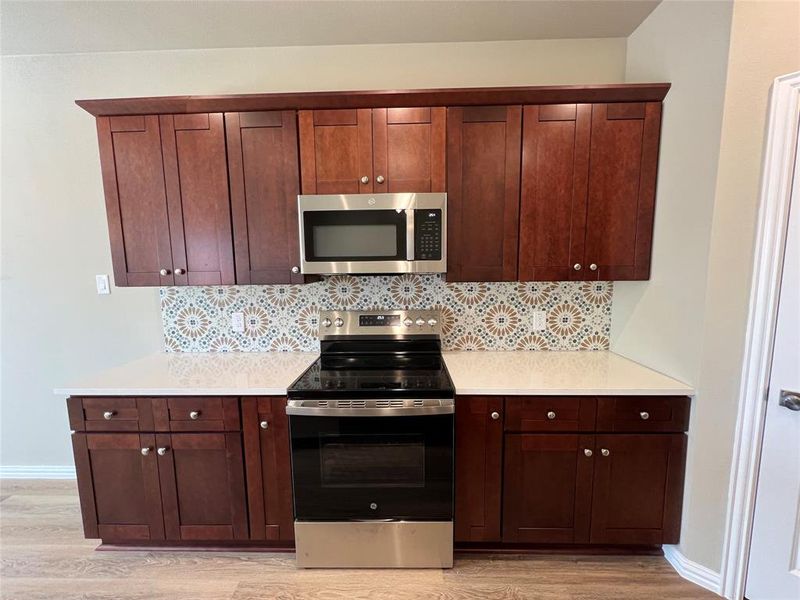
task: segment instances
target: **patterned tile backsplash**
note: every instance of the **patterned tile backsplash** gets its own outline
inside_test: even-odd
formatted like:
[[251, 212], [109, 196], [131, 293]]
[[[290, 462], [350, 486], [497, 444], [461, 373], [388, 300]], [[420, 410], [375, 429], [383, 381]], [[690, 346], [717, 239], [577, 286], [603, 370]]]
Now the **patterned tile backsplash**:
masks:
[[[443, 347], [448, 350], [608, 350], [613, 289], [612, 282], [559, 282], [447, 283], [438, 275], [361, 276], [329, 276], [321, 281], [304, 285], [186, 287], [167, 287], [159, 289], [166, 350], [170, 352], [293, 351], [315, 351], [319, 349], [317, 337], [319, 311], [333, 309], [355, 310], [405, 308], [422, 309], [434, 308], [442, 311]], [[533, 312], [546, 310], [546, 329], [537, 331], [533, 327]], [[238, 311], [244, 314], [244, 332], [235, 332], [231, 326], [231, 316]]]

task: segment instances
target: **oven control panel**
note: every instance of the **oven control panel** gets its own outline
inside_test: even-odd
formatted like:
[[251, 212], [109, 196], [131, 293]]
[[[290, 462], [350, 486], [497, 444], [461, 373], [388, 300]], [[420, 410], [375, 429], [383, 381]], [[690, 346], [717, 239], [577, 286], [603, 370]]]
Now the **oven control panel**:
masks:
[[319, 317], [319, 333], [320, 339], [329, 339], [333, 337], [358, 335], [362, 336], [377, 335], [390, 335], [394, 337], [407, 335], [440, 337], [441, 331], [441, 312], [436, 310], [402, 310], [353, 311], [321, 311]]

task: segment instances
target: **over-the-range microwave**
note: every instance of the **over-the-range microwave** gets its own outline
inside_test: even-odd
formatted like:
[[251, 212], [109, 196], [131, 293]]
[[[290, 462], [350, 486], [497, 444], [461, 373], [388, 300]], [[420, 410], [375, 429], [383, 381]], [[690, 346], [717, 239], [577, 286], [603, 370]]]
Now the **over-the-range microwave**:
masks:
[[446, 271], [447, 242], [446, 237], [446, 211], [447, 197], [445, 193], [386, 193], [380, 194], [322, 195], [298, 195], [298, 201], [301, 271], [306, 274], [342, 274], [441, 273]]

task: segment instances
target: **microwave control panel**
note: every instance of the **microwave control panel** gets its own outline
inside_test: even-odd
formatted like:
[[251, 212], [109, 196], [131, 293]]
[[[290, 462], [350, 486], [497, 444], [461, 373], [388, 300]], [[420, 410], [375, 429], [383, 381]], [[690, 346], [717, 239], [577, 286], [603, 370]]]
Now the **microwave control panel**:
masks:
[[442, 209], [418, 209], [414, 211], [414, 260], [442, 260]]

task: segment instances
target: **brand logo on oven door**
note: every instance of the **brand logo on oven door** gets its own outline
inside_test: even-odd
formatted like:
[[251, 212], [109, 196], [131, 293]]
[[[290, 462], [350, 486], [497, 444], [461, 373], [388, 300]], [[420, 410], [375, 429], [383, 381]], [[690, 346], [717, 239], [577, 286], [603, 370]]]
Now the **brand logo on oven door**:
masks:
[[373, 206], [377, 203], [376, 202], [375, 198], [369, 198], [368, 203], [368, 205]]

